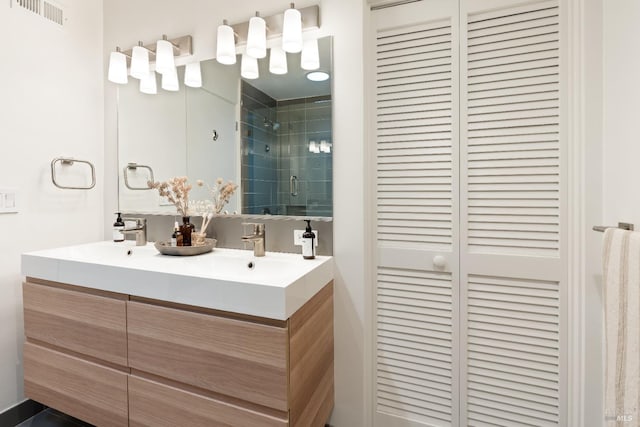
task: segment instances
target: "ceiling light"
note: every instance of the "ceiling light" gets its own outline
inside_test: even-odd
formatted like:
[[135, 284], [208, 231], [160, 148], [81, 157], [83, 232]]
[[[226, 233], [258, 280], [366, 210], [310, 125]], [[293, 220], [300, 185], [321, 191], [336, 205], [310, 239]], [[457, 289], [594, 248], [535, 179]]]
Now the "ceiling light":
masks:
[[282, 75], [287, 74], [288, 69], [287, 66], [287, 57], [286, 53], [280, 46], [275, 46], [270, 49], [270, 53], [269, 70], [272, 74]]
[[319, 52], [318, 47], [318, 42], [316, 38], [311, 40], [306, 40], [304, 43], [301, 55], [301, 68], [305, 70], [317, 70], [320, 66]]
[[217, 30], [217, 49], [216, 60], [220, 63], [226, 65], [231, 65], [236, 63], [236, 58], [235, 37], [233, 28], [229, 26], [227, 21], [224, 19], [223, 24], [219, 26]]
[[243, 54], [241, 61], [241, 77], [248, 79], [256, 79], [259, 77], [258, 62], [256, 58], [252, 57], [247, 54]]
[[147, 77], [140, 79], [139, 88], [140, 92], [147, 94], [157, 94], [156, 72], [152, 70], [148, 73]]
[[316, 82], [320, 82], [328, 80], [330, 76], [327, 72], [321, 71], [314, 71], [306, 74], [307, 79]]
[[185, 68], [184, 83], [187, 86], [197, 88], [202, 87], [202, 80], [200, 62], [187, 63]]
[[173, 44], [167, 40], [167, 36], [163, 34], [163, 39], [157, 41], [156, 52], [156, 71], [162, 74], [167, 73], [171, 73], [175, 71], [175, 64], [173, 48]]
[[116, 47], [116, 52], [111, 52], [110, 57], [108, 73], [108, 80], [114, 83], [123, 84], [128, 83], [127, 68], [127, 63], [126, 56], [121, 51], [119, 47]]
[[264, 58], [266, 55], [266, 23], [264, 19], [259, 16], [259, 12], [256, 12], [256, 16], [252, 17], [249, 21], [249, 27], [248, 31], [246, 53], [253, 58]]
[[296, 53], [301, 52], [303, 46], [302, 33], [302, 24], [301, 13], [295, 9], [294, 3], [291, 3], [291, 8], [286, 10], [284, 13], [284, 18], [282, 36], [282, 47], [285, 52], [292, 53]]
[[143, 46], [143, 42], [139, 41], [137, 46], [134, 46], [132, 50], [131, 69], [130, 73], [132, 77], [139, 79], [143, 79], [149, 75], [149, 51]]
[[173, 71], [168, 71], [162, 74], [162, 78], [161, 85], [163, 90], [170, 91], [179, 91], [179, 83], [176, 69], [174, 66]]

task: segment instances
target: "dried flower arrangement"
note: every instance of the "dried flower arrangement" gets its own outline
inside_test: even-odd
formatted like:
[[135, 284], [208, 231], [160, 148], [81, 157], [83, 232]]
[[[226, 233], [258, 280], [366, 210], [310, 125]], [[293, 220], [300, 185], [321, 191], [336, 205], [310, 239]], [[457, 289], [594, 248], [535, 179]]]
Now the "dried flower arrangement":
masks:
[[198, 186], [206, 186], [209, 190], [211, 194], [214, 208], [214, 213], [220, 213], [224, 207], [229, 201], [231, 197], [234, 193], [238, 186], [230, 181], [225, 182], [221, 177], [216, 180], [216, 185], [212, 188], [202, 180], [198, 180], [197, 183]]
[[188, 179], [185, 175], [181, 177], [175, 177], [163, 182], [154, 182], [148, 181], [148, 188], [157, 189], [160, 195], [167, 198], [168, 201], [174, 204], [179, 214], [184, 217], [189, 216], [189, 193], [192, 188], [192, 185], [188, 183]]

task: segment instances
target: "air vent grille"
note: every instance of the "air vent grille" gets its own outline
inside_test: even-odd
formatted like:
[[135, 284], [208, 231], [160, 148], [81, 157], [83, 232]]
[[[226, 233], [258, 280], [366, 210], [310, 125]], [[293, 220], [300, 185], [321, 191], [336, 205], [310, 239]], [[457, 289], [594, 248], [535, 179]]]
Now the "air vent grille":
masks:
[[43, 4], [44, 4], [43, 15], [45, 18], [62, 26], [63, 24], [63, 10], [59, 7], [51, 3], [44, 1]]
[[44, 18], [61, 26], [64, 26], [64, 12], [61, 7], [45, 0], [15, 0], [17, 5], [24, 9]]

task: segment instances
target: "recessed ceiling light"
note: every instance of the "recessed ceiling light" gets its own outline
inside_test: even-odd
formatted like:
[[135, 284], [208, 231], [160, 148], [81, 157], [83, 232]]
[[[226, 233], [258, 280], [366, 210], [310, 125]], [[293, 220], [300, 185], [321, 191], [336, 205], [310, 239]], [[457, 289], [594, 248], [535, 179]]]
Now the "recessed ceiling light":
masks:
[[314, 71], [306, 74], [307, 79], [308, 79], [312, 81], [319, 82], [328, 80], [330, 77], [328, 73], [323, 71]]

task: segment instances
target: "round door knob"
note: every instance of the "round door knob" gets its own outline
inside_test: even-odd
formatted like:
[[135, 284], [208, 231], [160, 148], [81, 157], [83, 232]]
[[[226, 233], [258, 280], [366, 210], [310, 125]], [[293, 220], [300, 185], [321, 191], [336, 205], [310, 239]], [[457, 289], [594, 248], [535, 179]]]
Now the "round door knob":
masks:
[[433, 263], [434, 267], [442, 269], [443, 268], [446, 266], [446, 259], [444, 256], [438, 255], [433, 258]]

